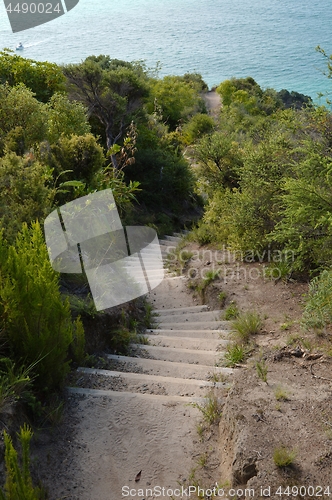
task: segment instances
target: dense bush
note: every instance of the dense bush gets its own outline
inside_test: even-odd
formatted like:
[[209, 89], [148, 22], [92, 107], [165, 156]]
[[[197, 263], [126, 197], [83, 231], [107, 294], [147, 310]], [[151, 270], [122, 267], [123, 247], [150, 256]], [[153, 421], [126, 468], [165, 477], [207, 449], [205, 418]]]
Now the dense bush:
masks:
[[198, 113], [193, 116], [184, 126], [182, 130], [183, 139], [186, 144], [191, 144], [195, 142], [199, 139], [206, 134], [211, 134], [215, 127], [215, 122], [213, 118], [206, 114], [202, 113]]
[[44, 166], [39, 162], [34, 160], [32, 155], [28, 155], [23, 158], [18, 156], [14, 153], [8, 153], [2, 158], [0, 158], [0, 222], [1, 226], [4, 231], [4, 235], [8, 241], [14, 241], [17, 233], [21, 228], [23, 222], [29, 223], [33, 220], [37, 219], [42, 220], [51, 210], [55, 194], [55, 190], [53, 184], [52, 174], [49, 168]]
[[1, 237], [0, 244], [0, 313], [2, 334], [5, 339], [12, 359], [17, 362], [29, 365], [36, 363], [33, 372], [36, 376], [34, 383], [35, 387], [44, 394], [60, 387], [69, 369], [68, 349], [73, 340], [73, 331], [76, 332], [76, 340], [75, 351], [80, 352], [77, 343], [82, 337], [79, 322], [74, 326], [71, 319], [70, 309], [68, 300], [63, 301], [59, 289], [59, 275], [52, 269], [42, 231], [38, 223], [33, 223], [30, 229], [25, 223], [14, 244], [9, 246]]
[[[80, 135], [80, 136], [72, 134], [70, 137], [61, 136], [56, 142], [50, 145], [47, 142], [41, 143], [38, 155], [42, 162], [46, 164], [53, 169], [53, 174], [54, 178], [60, 177], [61, 181], [72, 179], [81, 180], [89, 185], [96, 173], [104, 166], [105, 158], [102, 147], [98, 144], [96, 139], [92, 134]], [[60, 175], [66, 172], [64, 176]]]
[[0, 145], [3, 152], [6, 142], [7, 135], [14, 132], [17, 138], [14, 151], [16, 151], [20, 154], [27, 152], [32, 146], [40, 141], [46, 136], [47, 128], [47, 117], [45, 107], [35, 98], [33, 93], [26, 87], [22, 83], [12, 88], [8, 84], [0, 85]]
[[47, 102], [55, 92], [64, 91], [64, 85], [65, 79], [59, 66], [54, 63], [36, 61], [23, 57], [12, 51], [6, 49], [0, 52], [0, 83], [7, 83], [13, 87], [22, 83], [27, 87], [35, 94], [37, 99], [42, 102]]
[[[222, 83], [219, 90], [227, 101], [226, 109], [221, 110], [221, 124], [227, 126], [227, 133], [218, 131], [198, 142], [195, 149], [198, 170], [200, 190], [208, 196], [205, 212], [198, 232], [207, 240], [224, 243], [243, 252], [259, 252], [270, 249], [276, 249], [293, 256], [292, 271], [302, 271], [332, 265], [330, 206], [332, 202], [331, 198], [330, 173], [332, 161], [331, 146], [331, 117], [326, 109], [310, 107], [303, 109], [280, 109], [279, 104], [269, 116], [260, 104], [266, 92], [261, 91], [252, 79], [233, 80]], [[248, 92], [247, 98], [239, 99], [239, 92]], [[243, 113], [243, 104], [246, 108], [245, 114], [233, 114], [241, 108]], [[255, 97], [255, 109], [247, 105]], [[246, 132], [239, 123], [246, 124]]]
[[200, 94], [203, 85], [202, 83], [190, 78], [190, 76], [185, 77], [177, 76], [166, 76], [162, 79], [152, 80], [150, 95], [147, 105], [148, 112], [152, 114], [155, 110], [159, 112], [163, 120], [170, 128], [170, 130], [175, 130], [181, 121], [185, 121], [198, 112], [204, 111], [205, 107]]

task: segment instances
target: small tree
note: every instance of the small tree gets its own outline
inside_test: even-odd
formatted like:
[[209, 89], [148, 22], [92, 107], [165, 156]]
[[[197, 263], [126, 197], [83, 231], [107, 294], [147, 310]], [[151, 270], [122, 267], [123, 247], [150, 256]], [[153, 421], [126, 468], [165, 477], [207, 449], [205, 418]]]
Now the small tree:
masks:
[[[87, 58], [83, 63], [67, 65], [62, 69], [67, 80], [71, 98], [81, 102], [88, 108], [89, 115], [97, 118], [104, 128], [106, 137], [106, 145], [108, 150], [117, 142], [118, 142], [131, 122], [135, 113], [141, 106], [143, 97], [147, 95], [148, 90], [142, 74], [142, 69], [123, 62], [101, 57], [97, 58]], [[112, 155], [113, 166], [117, 168], [116, 157]]]

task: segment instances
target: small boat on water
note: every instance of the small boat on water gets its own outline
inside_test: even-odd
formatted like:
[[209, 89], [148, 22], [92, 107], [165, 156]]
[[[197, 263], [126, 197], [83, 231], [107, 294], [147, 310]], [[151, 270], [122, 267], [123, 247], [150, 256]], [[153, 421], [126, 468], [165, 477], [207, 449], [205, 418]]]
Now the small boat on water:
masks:
[[23, 45], [21, 41], [19, 44], [19, 45], [16, 46], [16, 50], [23, 50], [24, 48], [24, 47]]

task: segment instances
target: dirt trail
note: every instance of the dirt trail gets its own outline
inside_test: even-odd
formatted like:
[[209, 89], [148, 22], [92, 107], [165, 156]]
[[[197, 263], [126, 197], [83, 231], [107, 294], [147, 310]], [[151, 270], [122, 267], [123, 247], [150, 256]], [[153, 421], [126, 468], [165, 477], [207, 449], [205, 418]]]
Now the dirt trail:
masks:
[[219, 94], [214, 90], [211, 90], [204, 94], [204, 99], [207, 109], [207, 110], [211, 116], [218, 116], [222, 104], [221, 102], [221, 98]]

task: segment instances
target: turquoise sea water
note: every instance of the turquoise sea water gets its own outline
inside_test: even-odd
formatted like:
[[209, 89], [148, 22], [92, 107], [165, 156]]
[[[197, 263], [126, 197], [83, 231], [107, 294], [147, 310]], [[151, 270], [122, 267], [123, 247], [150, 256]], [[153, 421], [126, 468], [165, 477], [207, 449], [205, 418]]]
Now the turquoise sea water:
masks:
[[92, 54], [108, 54], [112, 57], [131, 61], [143, 58], [149, 67], [154, 67], [159, 60], [162, 66], [160, 75], [199, 71], [210, 87], [232, 76], [240, 77], [251, 76], [264, 88], [272, 87], [278, 90], [285, 88], [303, 93], [316, 98], [317, 93], [332, 89], [332, 82], [320, 73], [325, 66], [322, 56], [314, 50], [320, 44], [328, 53], [332, 53], [332, 0], [235, 0], [80, 0], [79, 5], [62, 17], [37, 27], [13, 35], [2, 1], [0, 0], [0, 47], [14, 48], [21, 40], [26, 47], [22, 55], [38, 60], [46, 60], [58, 63], [78, 62]]

